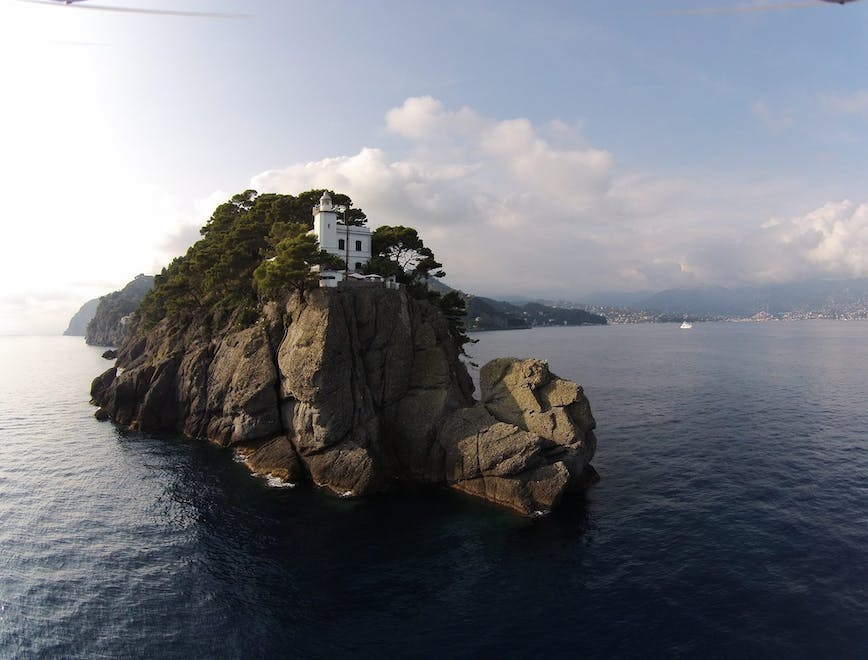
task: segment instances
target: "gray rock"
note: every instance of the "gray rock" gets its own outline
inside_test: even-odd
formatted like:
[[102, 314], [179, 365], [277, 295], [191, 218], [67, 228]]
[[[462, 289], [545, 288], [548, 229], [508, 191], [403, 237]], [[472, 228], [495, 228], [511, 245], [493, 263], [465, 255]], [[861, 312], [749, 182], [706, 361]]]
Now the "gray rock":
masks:
[[[223, 445], [246, 443], [272, 437], [282, 432], [277, 405], [277, 372], [268, 338], [261, 326], [255, 326], [229, 335], [217, 344], [207, 372], [207, 379], [204, 390], [206, 416], [209, 420], [206, 434], [208, 438]], [[185, 387], [181, 394], [190, 389]]]
[[99, 297], [85, 302], [78, 311], [71, 318], [67, 328], [62, 334], [66, 336], [85, 336], [88, 324], [95, 315], [100, 301]]
[[286, 482], [295, 484], [306, 479], [306, 473], [291, 442], [283, 435], [279, 435], [258, 445], [254, 445], [247, 454], [246, 463], [250, 469], [256, 472], [276, 477]]
[[[95, 310], [88, 322], [84, 333], [86, 343], [90, 345], [103, 346], [120, 346], [130, 329], [133, 318], [133, 314], [144, 297], [154, 286], [154, 276], [138, 275], [122, 289], [101, 297]], [[85, 309], [86, 305], [79, 313], [90, 311]]]
[[250, 468], [294, 483], [308, 479], [343, 496], [358, 496], [380, 490], [396, 481], [444, 484], [526, 513], [551, 509], [579, 479], [593, 454], [593, 418], [580, 387], [552, 376], [542, 362], [500, 360], [483, 368], [482, 403], [472, 400], [472, 384], [440, 311], [430, 303], [409, 298], [405, 291], [362, 285], [351, 289], [316, 289], [278, 304], [266, 304], [258, 324], [239, 331], [231, 318], [221, 330], [212, 328], [213, 318], [186, 323], [166, 318], [152, 328], [134, 327], [119, 349], [117, 365], [94, 380], [91, 398], [118, 424], [151, 432], [174, 432], [189, 437], [203, 437], [223, 446], [243, 446]]
[[589, 464], [595, 452], [594, 421], [581, 387], [551, 374], [546, 363], [534, 359], [499, 358], [484, 365], [480, 374], [481, 402], [473, 407], [460, 410], [447, 417], [440, 429], [439, 441], [446, 454], [446, 480], [452, 487], [515, 509], [526, 514], [549, 511], [571, 490], [587, 485]]

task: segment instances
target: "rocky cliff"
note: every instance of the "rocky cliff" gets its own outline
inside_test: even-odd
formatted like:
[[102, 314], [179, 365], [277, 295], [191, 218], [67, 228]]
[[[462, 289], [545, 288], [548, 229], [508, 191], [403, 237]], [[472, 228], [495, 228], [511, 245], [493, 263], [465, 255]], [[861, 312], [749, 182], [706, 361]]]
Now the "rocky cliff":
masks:
[[482, 401], [472, 399], [473, 386], [452, 339], [446, 319], [436, 306], [375, 284], [343, 289], [316, 289], [283, 302], [267, 304], [258, 322], [241, 330], [231, 323], [217, 332], [208, 318], [185, 323], [166, 318], [152, 328], [136, 327], [120, 348], [117, 364], [93, 381], [92, 396], [101, 416], [143, 431], [177, 433], [239, 448], [251, 469], [293, 482], [310, 480], [343, 496], [358, 496], [384, 489], [396, 481], [447, 485], [525, 513], [550, 510], [570, 489], [586, 484], [594, 473], [588, 464], [595, 450], [594, 421], [581, 387], [554, 377], [542, 361], [497, 360], [482, 368]]
[[119, 346], [128, 332], [132, 314], [137, 308], [143, 297], [154, 287], [154, 276], [139, 274], [122, 289], [106, 295], [100, 298], [96, 309], [86, 326], [85, 339], [87, 344], [99, 346]]
[[83, 304], [73, 317], [71, 318], [67, 328], [63, 333], [64, 336], [85, 336], [88, 324], [95, 315], [100, 301], [98, 297]]
[[575, 383], [559, 378], [550, 372], [547, 363], [534, 359], [498, 358], [482, 367], [480, 378], [481, 401], [473, 406], [461, 409], [446, 417], [438, 433], [438, 439], [446, 454], [445, 479], [452, 487], [526, 513], [547, 512], [556, 505], [566, 493], [586, 487], [598, 478], [590, 463], [596, 450], [595, 421], [582, 388]]

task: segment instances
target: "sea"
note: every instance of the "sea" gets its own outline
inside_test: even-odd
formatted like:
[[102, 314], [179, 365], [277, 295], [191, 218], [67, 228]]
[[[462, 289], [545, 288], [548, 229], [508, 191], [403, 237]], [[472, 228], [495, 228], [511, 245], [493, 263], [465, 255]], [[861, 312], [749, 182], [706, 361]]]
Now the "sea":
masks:
[[343, 500], [312, 487], [276, 488], [235, 461], [232, 452], [201, 441], [149, 436], [95, 421], [89, 401], [89, 381], [110, 366], [98, 350], [72, 337], [0, 337], [0, 658], [235, 658], [452, 657], [485, 658], [868, 658], [868, 322], [812, 321], [758, 323], [696, 323], [691, 331], [669, 324], [544, 328], [475, 334], [468, 352], [476, 365], [500, 355], [546, 359], [554, 373], [583, 385], [597, 421], [599, 484], [547, 517], [530, 519], [442, 488], [405, 490], [358, 500]]

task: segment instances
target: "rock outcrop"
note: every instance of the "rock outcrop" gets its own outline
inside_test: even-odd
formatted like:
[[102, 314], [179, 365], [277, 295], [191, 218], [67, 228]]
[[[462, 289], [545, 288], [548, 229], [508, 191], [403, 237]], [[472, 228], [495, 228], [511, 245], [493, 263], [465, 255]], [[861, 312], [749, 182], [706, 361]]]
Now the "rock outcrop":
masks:
[[[139, 274], [122, 289], [101, 297], [91, 319], [87, 322], [86, 331], [83, 333], [87, 344], [98, 346], [119, 346], [130, 329], [130, 324], [133, 314], [144, 297], [154, 286], [154, 277]], [[86, 309], [83, 307], [79, 314]], [[65, 334], [70, 334], [68, 329]]]
[[597, 476], [589, 464], [596, 450], [595, 421], [581, 387], [552, 374], [545, 362], [533, 359], [499, 358], [482, 367], [480, 378], [481, 401], [474, 406], [457, 411], [448, 417], [440, 429], [438, 439], [446, 454], [446, 481], [455, 488], [513, 508], [524, 513], [544, 513], [556, 506], [565, 494], [592, 482]]
[[551, 375], [544, 363], [532, 360], [496, 360], [482, 369], [482, 401], [472, 399], [473, 386], [452, 339], [446, 319], [434, 305], [410, 298], [406, 293], [374, 284], [344, 289], [317, 289], [279, 304], [269, 302], [255, 326], [214, 332], [207, 321], [185, 323], [165, 319], [152, 328], [136, 327], [120, 348], [116, 365], [94, 380], [91, 393], [100, 415], [142, 431], [177, 433], [240, 449], [251, 469], [294, 482], [308, 479], [343, 496], [358, 496], [384, 489], [396, 481], [448, 485], [528, 514], [555, 506], [567, 491], [588, 481], [595, 444], [593, 416], [580, 387]]

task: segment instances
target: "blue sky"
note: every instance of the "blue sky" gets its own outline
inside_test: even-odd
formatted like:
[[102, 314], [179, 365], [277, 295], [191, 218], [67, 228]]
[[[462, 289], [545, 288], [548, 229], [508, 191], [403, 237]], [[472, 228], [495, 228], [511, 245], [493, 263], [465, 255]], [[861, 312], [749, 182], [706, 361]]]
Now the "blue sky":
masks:
[[[726, 0], [608, 0], [604, 2], [295, 2], [279, 0], [93, 0], [71, 7], [18, 0], [0, 3], [0, 145], [0, 174], [6, 198], [0, 259], [0, 333], [58, 333], [83, 301], [119, 287], [140, 272], [152, 273], [188, 247], [216, 204], [244, 188], [291, 193], [322, 185], [346, 192], [369, 214], [371, 224], [415, 225], [447, 267], [447, 284], [493, 296], [526, 295], [577, 300], [592, 292], [868, 275], [868, 2], [707, 15], [665, 15], [666, 10], [710, 6], [751, 8], [755, 3]], [[101, 11], [87, 5], [243, 13], [247, 19], [206, 19]]]

